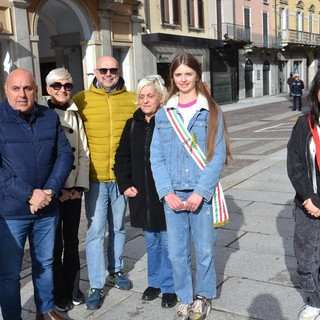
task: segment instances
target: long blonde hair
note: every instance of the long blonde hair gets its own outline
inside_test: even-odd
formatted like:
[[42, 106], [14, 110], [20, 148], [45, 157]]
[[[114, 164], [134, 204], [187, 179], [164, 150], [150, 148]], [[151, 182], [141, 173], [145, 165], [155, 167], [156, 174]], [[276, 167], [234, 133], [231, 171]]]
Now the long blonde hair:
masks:
[[174, 82], [173, 75], [176, 69], [182, 64], [187, 66], [195, 71], [198, 77], [199, 81], [197, 81], [196, 88], [197, 94], [201, 93], [201, 94], [205, 96], [208, 102], [209, 110], [209, 118], [207, 140], [207, 151], [206, 160], [209, 161], [213, 158], [215, 150], [215, 141], [217, 132], [218, 120], [218, 113], [221, 112], [223, 118], [223, 122], [226, 140], [226, 163], [233, 158], [232, 157], [230, 147], [229, 136], [226, 123], [225, 118], [218, 104], [214, 100], [211, 96], [208, 90], [204, 84], [201, 80], [202, 73], [200, 64], [194, 56], [187, 53], [183, 53], [176, 56], [173, 60], [170, 67], [170, 81], [171, 83], [169, 93], [169, 98], [176, 94], [179, 90]]

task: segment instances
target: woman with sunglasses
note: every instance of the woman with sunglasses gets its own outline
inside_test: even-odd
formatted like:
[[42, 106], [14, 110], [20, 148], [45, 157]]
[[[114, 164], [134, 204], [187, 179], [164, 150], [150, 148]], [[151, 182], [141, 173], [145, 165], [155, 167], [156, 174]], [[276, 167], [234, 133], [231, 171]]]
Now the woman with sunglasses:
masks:
[[58, 68], [51, 71], [46, 78], [46, 89], [49, 95], [44, 97], [42, 103], [55, 110], [59, 117], [64, 132], [70, 143], [74, 153], [74, 163], [73, 168], [59, 196], [60, 221], [57, 229], [54, 253], [54, 261], [53, 265], [54, 277], [54, 296], [56, 309], [62, 312], [66, 312], [70, 309], [72, 305], [78, 305], [85, 302], [85, 296], [81, 291], [79, 287], [80, 275], [80, 264], [78, 248], [79, 243], [78, 234], [80, 220], [82, 192], [88, 190], [89, 182], [89, 151], [86, 137], [82, 121], [77, 112], [78, 108], [71, 99], [73, 85], [73, 81], [69, 72], [63, 68]]
[[139, 109], [134, 113], [133, 117], [126, 122], [115, 157], [115, 164], [114, 169], [120, 192], [127, 196], [129, 200], [130, 216], [131, 226], [143, 229], [146, 242], [148, 273], [148, 286], [142, 296], [142, 300], [149, 301], [156, 299], [162, 292], [162, 299], [161, 304], [163, 308], [175, 307], [177, 299], [174, 289], [171, 263], [168, 256], [168, 250], [167, 235], [164, 211], [161, 203], [158, 198], [151, 171], [149, 156], [150, 156], [150, 145], [154, 127], [154, 116], [164, 102], [167, 94], [163, 79], [157, 75], [155, 76], [150, 76], [139, 81], [136, 93]]

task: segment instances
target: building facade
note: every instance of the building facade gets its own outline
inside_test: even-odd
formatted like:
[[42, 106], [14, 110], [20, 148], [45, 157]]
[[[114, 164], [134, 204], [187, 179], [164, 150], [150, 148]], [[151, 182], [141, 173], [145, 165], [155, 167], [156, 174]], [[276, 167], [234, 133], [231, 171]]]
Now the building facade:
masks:
[[276, 0], [274, 4], [276, 15], [276, 28], [275, 33], [277, 37], [277, 45], [279, 49], [278, 55], [279, 85], [279, 92], [285, 92], [288, 90], [286, 80], [290, 73], [298, 73], [300, 78], [305, 82], [307, 89], [319, 67], [320, 47], [320, 6], [319, 1], [311, 0], [298, 1]]
[[[138, 7], [141, 2], [134, 0], [125, 1], [95, 0], [88, 1], [76, 0], [59, 0], [55, 1], [39, 0], [0, 0], [0, 20], [2, 28], [0, 32], [0, 60], [3, 66], [3, 71], [0, 81], [2, 85], [8, 72], [17, 67], [25, 68], [33, 72], [39, 85], [39, 99], [45, 92], [44, 78], [49, 71], [57, 67], [66, 67], [73, 75], [75, 92], [88, 87], [93, 78], [93, 72], [97, 59], [103, 55], [113, 55], [119, 60], [126, 83], [129, 89], [135, 89], [136, 78], [134, 66], [136, 60], [140, 60], [139, 51], [135, 52], [135, 48], [139, 48], [135, 41], [139, 38], [142, 18], [138, 16]], [[4, 91], [0, 90], [1, 99]]]
[[194, 54], [202, 65], [203, 77], [211, 89], [213, 97], [221, 104], [247, 98], [288, 92], [286, 80], [290, 73], [299, 73], [307, 88], [319, 66], [320, 2], [313, 0], [296, 1], [280, 0], [263, 0], [259, 1], [243, 0], [92, 0], [0, 0], [0, 60], [3, 72], [0, 77], [0, 100], [4, 98], [3, 86], [7, 73], [17, 67], [25, 68], [33, 72], [39, 85], [39, 98], [46, 93], [44, 79], [49, 71], [57, 67], [66, 67], [72, 74], [74, 81], [74, 92], [87, 88], [93, 79], [93, 72], [97, 59], [104, 55], [113, 55], [119, 62], [128, 90], [135, 90], [138, 81], [144, 76], [157, 73], [161, 74], [169, 87], [169, 66], [175, 55], [181, 52], [188, 52]]
[[214, 1], [192, 0], [181, 1], [171, 0], [143, 0], [141, 8], [140, 15], [146, 17], [142, 26], [142, 34], [141, 38], [143, 51], [143, 64], [135, 67], [143, 69], [144, 74], [157, 73], [163, 76], [167, 85], [170, 85], [169, 80], [169, 67], [172, 60], [178, 53], [187, 52], [195, 55], [202, 66], [203, 74], [203, 79], [211, 88], [210, 49], [224, 45], [222, 41], [217, 40], [214, 36], [213, 27], [210, 23], [209, 16], [216, 17], [216, 8]]

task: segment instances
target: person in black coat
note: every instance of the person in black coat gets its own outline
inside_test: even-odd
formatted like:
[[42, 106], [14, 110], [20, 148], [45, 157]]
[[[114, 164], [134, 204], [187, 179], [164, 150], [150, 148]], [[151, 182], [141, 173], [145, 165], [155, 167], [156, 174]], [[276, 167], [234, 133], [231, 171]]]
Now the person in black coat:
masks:
[[310, 91], [308, 98], [311, 108], [310, 113], [299, 117], [294, 127], [289, 141], [287, 147], [287, 167], [288, 175], [296, 193], [294, 198], [295, 206], [293, 212], [295, 224], [293, 243], [294, 251], [297, 262], [297, 272], [305, 304], [301, 310], [298, 317], [299, 320], [310, 319], [320, 319], [320, 241], [319, 237], [320, 231], [320, 144], [319, 136], [320, 92], [320, 71], [318, 71], [311, 84]]
[[141, 298], [148, 301], [156, 299], [162, 292], [162, 307], [167, 308], [174, 307], [177, 302], [177, 297], [174, 291], [172, 268], [170, 260], [168, 256], [168, 246], [165, 216], [162, 203], [159, 200], [151, 170], [150, 159], [150, 145], [155, 124], [154, 117], [157, 111], [161, 106], [166, 98], [167, 92], [165, 88], [163, 79], [158, 75], [153, 75], [140, 80], [137, 90], [137, 101], [140, 108], [134, 113], [133, 117], [126, 122], [115, 157], [115, 164], [114, 169], [120, 192], [127, 196], [129, 200], [130, 218], [131, 226], [143, 229], [146, 242], [146, 246], [148, 261], [148, 286]]

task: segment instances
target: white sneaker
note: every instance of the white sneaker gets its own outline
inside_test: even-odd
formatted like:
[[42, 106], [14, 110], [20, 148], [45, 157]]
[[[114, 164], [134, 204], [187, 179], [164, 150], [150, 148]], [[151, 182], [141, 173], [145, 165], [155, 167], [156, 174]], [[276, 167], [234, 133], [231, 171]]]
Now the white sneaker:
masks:
[[187, 304], [180, 304], [177, 310], [177, 312], [174, 317], [174, 320], [178, 319], [179, 320], [189, 320], [189, 314], [191, 307], [191, 305]]
[[308, 305], [305, 305], [301, 310], [298, 317], [298, 320], [320, 320], [320, 308], [316, 308]]

